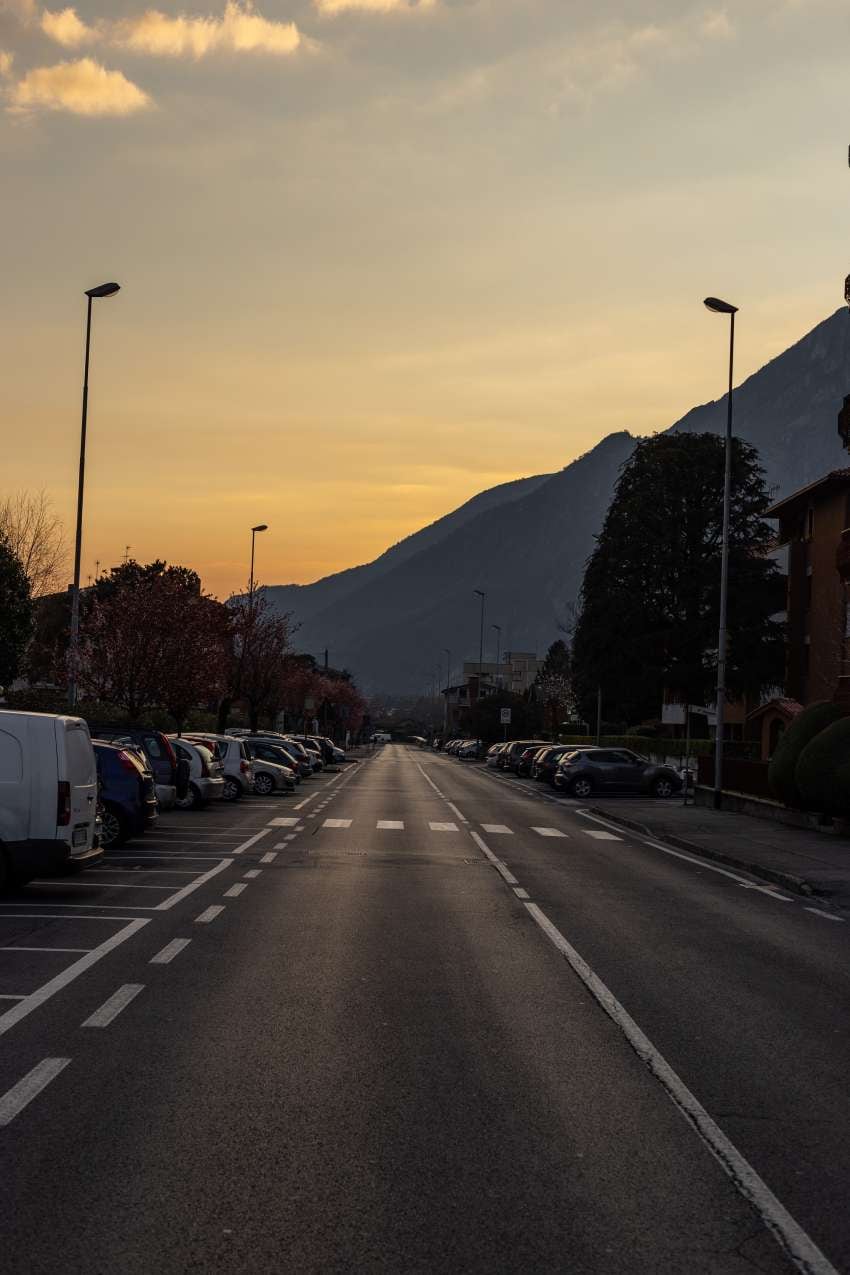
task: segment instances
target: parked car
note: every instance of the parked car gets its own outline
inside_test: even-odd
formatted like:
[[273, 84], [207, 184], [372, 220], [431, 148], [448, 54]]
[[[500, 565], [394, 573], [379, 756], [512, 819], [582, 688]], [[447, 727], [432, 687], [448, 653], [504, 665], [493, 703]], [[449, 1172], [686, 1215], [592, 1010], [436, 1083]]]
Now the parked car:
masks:
[[546, 782], [554, 785], [554, 778], [561, 760], [568, 753], [573, 751], [572, 746], [558, 745], [548, 747], [538, 751], [533, 758], [531, 769], [532, 778], [540, 782]]
[[97, 801], [97, 776], [96, 759], [86, 723], [79, 717], [0, 710], [0, 887], [11, 878], [21, 884], [39, 875], [50, 875], [68, 868], [80, 869], [100, 861], [104, 852], [96, 843]]
[[189, 783], [186, 795], [177, 799], [176, 806], [181, 809], [199, 809], [207, 805], [211, 800], [222, 800], [225, 782], [223, 765], [206, 746], [183, 737], [168, 736], [179, 761], [184, 760], [189, 763]]
[[250, 736], [252, 740], [260, 738], [265, 742], [281, 749], [291, 758], [293, 768], [299, 778], [306, 778], [312, 776], [314, 772], [313, 764], [307, 751], [296, 741], [275, 733], [270, 732], [261, 736]]
[[246, 737], [243, 742], [251, 758], [254, 775], [254, 791], [260, 795], [267, 795], [276, 791], [293, 791], [300, 779], [295, 770], [293, 761], [289, 754], [277, 745], [269, 743], [260, 738]]
[[560, 791], [566, 791], [569, 783], [568, 764], [574, 752], [585, 754], [598, 751], [598, 746], [592, 745], [582, 745], [580, 749], [574, 747], [567, 750], [560, 759], [553, 778], [554, 787]]
[[191, 732], [185, 737], [192, 741], [201, 743], [210, 749], [223, 766], [224, 781], [223, 800], [232, 801], [240, 799], [243, 795], [254, 791], [254, 775], [250, 755], [242, 739], [226, 734]]
[[300, 745], [305, 751], [313, 766], [314, 773], [320, 771], [324, 768], [324, 762], [321, 749], [317, 743], [310, 736], [296, 735], [288, 737]]
[[161, 809], [168, 809], [174, 806], [177, 796], [177, 758], [169, 740], [163, 732], [154, 729], [136, 728], [114, 725], [90, 724], [91, 738], [123, 746], [133, 745], [142, 749], [154, 776], [157, 799]]
[[678, 773], [671, 767], [654, 763], [625, 749], [609, 749], [597, 748], [570, 752], [562, 759], [558, 772], [562, 777], [560, 786], [578, 798], [585, 799], [595, 792], [612, 791], [644, 792], [660, 798], [668, 797], [682, 788], [682, 781]]
[[547, 741], [538, 740], [509, 741], [500, 755], [497, 763], [499, 768], [515, 771], [517, 767], [521, 753], [533, 745], [538, 749], [542, 748], [547, 745]]
[[102, 824], [101, 840], [104, 851], [123, 843], [154, 825], [158, 817], [157, 801], [154, 777], [140, 750], [94, 740], [93, 745], [97, 763], [100, 809]]
[[535, 742], [521, 751], [516, 766], [516, 772], [518, 776], [530, 776], [532, 773], [533, 764], [538, 754], [543, 751]]
[[493, 745], [488, 749], [485, 760], [487, 767], [496, 768], [498, 758], [506, 745], [503, 743], [498, 743]]
[[457, 752], [458, 759], [469, 761], [478, 761], [483, 755], [483, 746], [481, 741], [475, 740], [463, 741]]

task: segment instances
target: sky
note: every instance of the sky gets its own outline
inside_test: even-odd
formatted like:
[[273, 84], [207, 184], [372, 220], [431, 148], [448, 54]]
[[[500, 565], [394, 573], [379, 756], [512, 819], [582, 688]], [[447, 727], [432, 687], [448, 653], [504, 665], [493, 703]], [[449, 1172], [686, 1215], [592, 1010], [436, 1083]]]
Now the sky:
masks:
[[153, 8], [133, 0], [81, 0], [75, 8], [0, 0], [0, 224], [5, 252], [0, 331], [0, 492], [44, 489], [74, 533], [86, 288], [114, 278], [122, 292], [94, 305], [82, 580], [125, 556], [191, 564], [219, 597], [246, 583], [252, 524], [269, 524], [257, 541], [257, 578], [267, 584], [308, 581], [366, 560], [495, 483], [561, 468], [615, 429], [650, 434], [725, 390], [726, 324], [700, 304], [711, 293], [739, 305], [737, 379], [743, 379], [837, 308], [850, 264], [847, 59], [850, 7], [845, 0], [734, 0], [724, 6], [676, 0], [256, 0], [195, 0]]

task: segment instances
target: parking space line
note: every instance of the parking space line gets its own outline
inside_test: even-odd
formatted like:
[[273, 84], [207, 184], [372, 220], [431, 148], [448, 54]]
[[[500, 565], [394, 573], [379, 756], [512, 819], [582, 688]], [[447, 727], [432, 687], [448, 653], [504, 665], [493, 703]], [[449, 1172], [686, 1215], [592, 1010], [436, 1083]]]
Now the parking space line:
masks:
[[20, 946], [10, 944], [0, 948], [0, 954], [7, 951], [38, 952], [74, 953], [79, 954], [90, 952], [92, 949], [88, 948], [84, 949], [78, 948], [50, 947], [42, 947]]
[[224, 859], [217, 865], [180, 890], [157, 906], [156, 910], [169, 910], [189, 895], [215, 876], [229, 867], [232, 861], [228, 859]]
[[165, 886], [146, 885], [142, 883], [100, 883], [91, 879], [84, 881], [70, 881], [66, 879], [52, 879], [47, 878], [32, 881], [28, 886], [32, 887], [46, 885], [60, 885], [64, 888], [69, 886], [83, 888], [89, 888], [93, 885], [99, 884], [108, 889], [141, 889], [166, 891], [171, 887]]
[[39, 1063], [0, 1098], [0, 1126], [6, 1126], [54, 1079], [58, 1076], [70, 1062], [70, 1058], [46, 1058]]
[[[20, 1002], [0, 1016], [0, 1035], [4, 1034], [30, 1013], [48, 1000], [56, 993], [68, 985], [106, 955], [126, 941], [149, 923], [150, 918], [138, 918], [130, 921], [120, 930]], [[95, 918], [99, 919], [127, 919], [125, 918]]]
[[93, 1027], [100, 1028], [108, 1026], [139, 994], [144, 989], [144, 985], [138, 984], [126, 984], [121, 987], [97, 1010], [82, 1023], [81, 1027]]
[[248, 839], [231, 852], [234, 855], [240, 854], [244, 851], [252, 846], [268, 835], [272, 831], [271, 827], [266, 827]]
[[182, 951], [188, 946], [191, 940], [182, 938], [176, 938], [169, 943], [163, 948], [151, 959], [149, 963], [164, 964], [168, 964]]
[[0, 994], [0, 1000], [19, 1001], [25, 999], [25, 995]]
[[207, 924], [211, 922], [225, 910], [224, 905], [211, 905], [195, 919], [195, 923]]

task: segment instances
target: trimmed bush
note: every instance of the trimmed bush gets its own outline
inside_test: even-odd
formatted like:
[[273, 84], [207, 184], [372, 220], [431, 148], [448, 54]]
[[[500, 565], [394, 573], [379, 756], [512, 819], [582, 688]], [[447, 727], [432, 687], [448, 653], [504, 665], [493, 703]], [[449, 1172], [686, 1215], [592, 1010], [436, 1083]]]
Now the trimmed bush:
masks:
[[845, 716], [842, 711], [835, 703], [821, 701], [808, 706], [792, 721], [781, 736], [775, 752], [769, 763], [768, 778], [770, 787], [776, 799], [789, 806], [799, 806], [804, 803], [796, 782], [796, 770], [798, 761], [803, 751], [812, 740], [828, 727]]
[[832, 815], [850, 815], [850, 718], [844, 717], [825, 728], [804, 747], [798, 759], [795, 773], [796, 785], [805, 806], [810, 809]]

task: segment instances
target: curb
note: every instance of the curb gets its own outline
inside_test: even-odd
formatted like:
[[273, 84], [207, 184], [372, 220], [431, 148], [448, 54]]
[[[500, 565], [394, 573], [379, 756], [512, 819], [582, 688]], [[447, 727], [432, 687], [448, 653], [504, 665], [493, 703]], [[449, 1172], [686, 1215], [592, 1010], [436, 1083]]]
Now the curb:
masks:
[[657, 839], [701, 857], [744, 870], [755, 876], [807, 897], [820, 894], [810, 882], [801, 877], [713, 850], [684, 838], [656, 831], [644, 824], [596, 807], [588, 807], [591, 813], [623, 827]]

